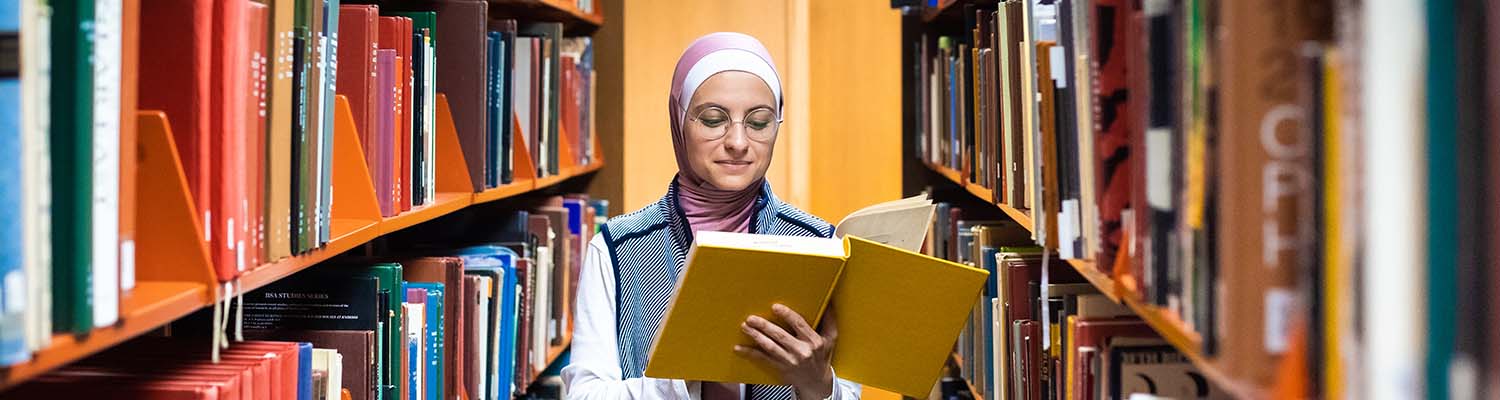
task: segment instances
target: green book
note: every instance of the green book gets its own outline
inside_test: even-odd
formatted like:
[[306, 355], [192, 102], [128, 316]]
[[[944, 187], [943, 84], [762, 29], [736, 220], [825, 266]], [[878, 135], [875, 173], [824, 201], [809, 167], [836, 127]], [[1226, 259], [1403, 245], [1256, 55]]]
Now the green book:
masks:
[[55, 3], [51, 31], [51, 130], [50, 134], [53, 201], [52, 206], [52, 269], [53, 331], [87, 333], [93, 326], [91, 255], [92, 219], [93, 104], [94, 0], [82, 0]]
[[379, 362], [384, 365], [379, 372], [383, 383], [377, 391], [386, 399], [399, 399], [399, 391], [396, 384], [406, 378], [400, 373], [401, 360], [400, 353], [403, 336], [399, 334], [404, 320], [402, 302], [405, 292], [402, 267], [399, 263], [379, 263], [366, 266], [338, 266], [331, 269], [349, 270], [361, 276], [374, 277], [377, 281], [377, 290], [388, 294], [381, 299], [384, 303], [382, 308], [389, 310], [382, 319], [378, 335]]

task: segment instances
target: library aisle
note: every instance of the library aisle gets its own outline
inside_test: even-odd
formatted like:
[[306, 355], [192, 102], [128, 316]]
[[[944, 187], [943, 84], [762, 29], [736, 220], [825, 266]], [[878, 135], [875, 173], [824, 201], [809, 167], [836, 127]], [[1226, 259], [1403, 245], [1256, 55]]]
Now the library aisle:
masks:
[[[0, 134], [0, 200], [0, 399], [576, 400], [606, 397], [876, 400], [1500, 399], [1500, 3], [1480, 0], [721, 0], [14, 0], [0, 5]], [[724, 178], [679, 171], [694, 153], [680, 141], [704, 148], [754, 142], [769, 155], [741, 201], [695, 198]], [[773, 89], [775, 121], [691, 95], [723, 71], [744, 72]], [[742, 32], [754, 41], [694, 55], [695, 40], [716, 32]], [[736, 225], [704, 217], [732, 207]], [[773, 236], [698, 231], [704, 225]], [[758, 85], [732, 98], [758, 97]]]

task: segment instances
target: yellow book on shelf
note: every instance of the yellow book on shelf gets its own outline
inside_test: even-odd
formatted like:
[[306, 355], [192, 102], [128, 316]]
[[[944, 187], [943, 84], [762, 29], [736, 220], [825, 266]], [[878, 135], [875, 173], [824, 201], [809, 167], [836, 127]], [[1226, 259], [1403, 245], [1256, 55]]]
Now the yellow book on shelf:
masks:
[[734, 345], [754, 346], [739, 327], [752, 314], [787, 326], [770, 312], [773, 304], [784, 304], [817, 325], [829, 307], [833, 307], [839, 333], [831, 363], [839, 378], [916, 397], [925, 397], [939, 377], [944, 362], [986, 280], [988, 272], [850, 235], [840, 239], [699, 232], [671, 305], [666, 312], [644, 375], [657, 378], [760, 384], [781, 384], [775, 369], [734, 353]]

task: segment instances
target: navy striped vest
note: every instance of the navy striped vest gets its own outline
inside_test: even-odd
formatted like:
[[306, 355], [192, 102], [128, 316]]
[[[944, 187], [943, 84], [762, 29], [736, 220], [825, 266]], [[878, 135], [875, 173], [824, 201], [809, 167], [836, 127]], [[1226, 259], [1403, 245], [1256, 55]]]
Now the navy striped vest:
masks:
[[[693, 239], [689, 225], [678, 204], [677, 195], [678, 186], [674, 178], [666, 195], [657, 202], [632, 213], [608, 220], [601, 230], [615, 268], [617, 316], [616, 325], [622, 377], [626, 379], [641, 377], [647, 364], [652, 343], [671, 298], [677, 279], [685, 265], [686, 257]], [[762, 194], [757, 200], [750, 225], [754, 233], [777, 235], [831, 237], [834, 229], [829, 223], [782, 202], [773, 195], [769, 183], [763, 183]], [[793, 398], [790, 386], [748, 386], [748, 397], [754, 400], [780, 400]]]

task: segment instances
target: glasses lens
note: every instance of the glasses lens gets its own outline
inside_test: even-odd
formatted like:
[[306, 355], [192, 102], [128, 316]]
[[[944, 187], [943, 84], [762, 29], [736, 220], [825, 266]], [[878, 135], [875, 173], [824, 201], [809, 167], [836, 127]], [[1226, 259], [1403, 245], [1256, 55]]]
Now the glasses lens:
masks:
[[716, 108], [710, 108], [702, 111], [697, 115], [696, 119], [698, 122], [706, 127], [713, 128], [719, 128], [729, 123], [729, 117], [727, 113], [720, 109]]

